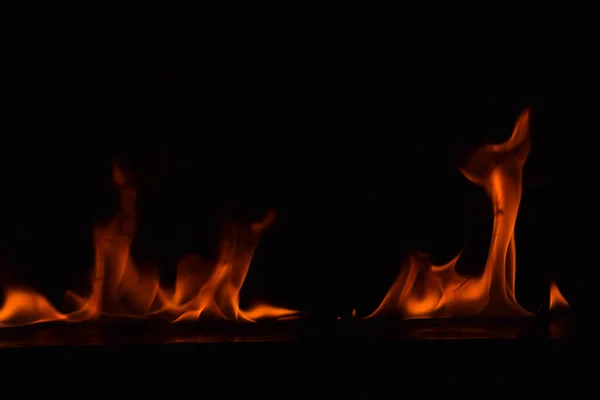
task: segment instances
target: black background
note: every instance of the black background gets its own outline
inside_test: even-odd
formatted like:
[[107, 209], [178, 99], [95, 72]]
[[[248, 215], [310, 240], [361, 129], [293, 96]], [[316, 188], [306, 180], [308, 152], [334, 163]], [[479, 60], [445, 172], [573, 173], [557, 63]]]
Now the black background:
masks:
[[214, 257], [218, 228], [225, 217], [244, 222], [259, 219], [269, 207], [279, 212], [277, 222], [263, 236], [242, 291], [242, 303], [260, 299], [327, 317], [350, 313], [355, 307], [362, 316], [374, 311], [395, 278], [401, 261], [412, 250], [428, 251], [435, 263], [444, 263], [464, 248], [459, 270], [476, 274], [485, 263], [491, 231], [491, 205], [483, 190], [467, 181], [457, 169], [480, 144], [508, 139], [519, 112], [532, 106], [532, 149], [525, 167], [523, 196], [516, 229], [517, 255], [517, 298], [532, 312], [547, 300], [548, 280], [554, 278], [574, 309], [588, 304], [577, 269], [571, 264], [573, 249], [563, 243], [575, 233], [566, 228], [574, 210], [567, 207], [567, 152], [568, 91], [572, 72], [563, 66], [565, 42], [561, 34], [526, 17], [496, 18], [404, 18], [392, 24], [353, 25], [351, 29], [331, 28], [317, 33], [313, 28], [233, 29], [226, 25], [171, 35], [133, 28], [116, 33], [109, 25], [95, 32], [57, 27], [21, 32], [5, 74], [10, 102], [2, 149], [2, 204], [0, 219], [0, 283], [28, 283], [59, 304], [67, 288], [85, 292], [92, 261], [91, 227], [115, 213], [119, 194], [111, 187], [111, 160], [116, 157], [138, 187], [139, 230], [132, 251], [140, 267], [159, 264], [163, 281], [172, 281], [176, 260], [190, 250]]

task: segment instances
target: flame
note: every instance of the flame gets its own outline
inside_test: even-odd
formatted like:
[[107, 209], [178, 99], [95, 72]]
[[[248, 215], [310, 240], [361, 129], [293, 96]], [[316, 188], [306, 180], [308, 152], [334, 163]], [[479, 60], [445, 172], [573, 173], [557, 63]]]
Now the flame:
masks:
[[113, 181], [120, 192], [120, 209], [116, 216], [107, 223], [95, 227], [93, 231], [95, 254], [91, 294], [87, 297], [82, 297], [70, 291], [66, 293], [65, 300], [75, 306], [75, 312], [61, 313], [43, 296], [30, 289], [11, 287], [5, 288], [5, 302], [0, 311], [0, 327], [26, 325], [42, 322], [59, 321], [77, 322], [96, 319], [103, 315], [133, 318], [161, 317], [173, 322], [198, 319], [202, 317], [249, 322], [267, 318], [274, 319], [293, 316], [297, 311], [263, 304], [259, 304], [246, 311], [239, 309], [239, 294], [248, 271], [254, 253], [262, 234], [275, 218], [275, 212], [269, 211], [262, 221], [257, 222], [248, 227], [231, 227], [222, 243], [220, 256], [214, 265], [204, 262], [199, 256], [189, 255], [180, 260], [177, 266], [178, 272], [174, 289], [162, 288], [157, 271], [142, 272], [137, 269], [130, 254], [130, 247], [137, 227], [136, 190], [127, 184], [124, 172], [113, 162]]
[[5, 287], [5, 306], [0, 311], [0, 326], [3, 325], [2, 321], [13, 321], [13, 325], [21, 325], [67, 319], [67, 316], [55, 309], [45, 297], [28, 288]]
[[530, 149], [529, 126], [529, 108], [519, 116], [510, 138], [503, 143], [486, 145], [478, 149], [472, 156], [468, 164], [460, 170], [467, 179], [475, 184], [484, 188], [492, 202], [494, 215], [493, 231], [487, 259], [483, 273], [477, 277], [462, 277], [454, 270], [460, 254], [443, 266], [434, 266], [425, 254], [419, 253], [410, 255], [397, 278], [380, 305], [368, 318], [390, 313], [400, 313], [406, 318], [421, 318], [481, 315], [490, 316], [523, 316], [531, 315], [516, 302], [515, 293], [516, 253], [514, 234], [514, 229], [521, 197], [523, 168]]
[[562, 294], [557, 285], [554, 281], [550, 281], [550, 300], [549, 309], [554, 310], [569, 309], [570, 305], [569, 304]]

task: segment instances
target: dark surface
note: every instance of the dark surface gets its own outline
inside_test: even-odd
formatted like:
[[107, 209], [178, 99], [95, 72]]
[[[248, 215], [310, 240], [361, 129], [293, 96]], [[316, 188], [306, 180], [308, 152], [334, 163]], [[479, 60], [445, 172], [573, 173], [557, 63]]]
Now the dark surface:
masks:
[[[586, 343], [572, 339], [550, 339], [547, 334], [558, 326], [565, 332], [569, 323], [557, 321], [547, 324], [538, 320], [516, 321], [454, 321], [414, 321], [393, 323], [378, 321], [338, 321], [328, 324], [315, 324], [297, 321], [263, 324], [160, 326], [141, 323], [93, 326], [57, 324], [0, 331], [3, 344], [20, 344], [29, 346], [0, 349], [2, 391], [26, 394], [32, 391], [53, 392], [69, 392], [79, 397], [102, 392], [142, 395], [161, 393], [182, 396], [211, 394], [220, 398], [252, 393], [283, 398], [292, 395], [303, 396], [322, 394], [368, 398], [381, 395], [402, 396], [405, 390], [418, 390], [425, 394], [471, 394], [483, 395], [504, 390], [532, 390], [538, 393], [551, 393], [558, 388], [581, 388], [585, 381], [585, 368], [579, 359]], [[520, 339], [500, 339], [513, 336]], [[439, 340], [461, 338], [467, 340]]]
[[562, 340], [491, 340], [439, 341], [406, 340], [394, 343], [270, 343], [182, 344], [133, 346], [45, 347], [2, 350], [2, 368], [3, 390], [26, 394], [37, 391], [46, 393], [63, 391], [85, 397], [102, 392], [133, 395], [157, 394], [156, 390], [165, 395], [211, 395], [225, 397], [255, 393], [283, 398], [289, 395], [304, 396], [322, 394], [369, 398], [380, 395], [402, 396], [405, 391], [442, 394], [470, 393], [479, 395], [505, 390], [531, 390], [537, 393], [550, 393], [559, 388], [581, 388], [580, 384], [585, 383], [576, 343]]
[[384, 319], [321, 321], [310, 319], [301, 319], [282, 321], [265, 321], [256, 323], [208, 322], [169, 324], [162, 322], [146, 320], [114, 320], [106, 319], [96, 322], [76, 324], [58, 322], [0, 329], [0, 348], [29, 347], [123, 345], [148, 345], [182, 343], [292, 342], [328, 343], [347, 342], [396, 342], [400, 340], [425, 339], [550, 339], [574, 337], [569, 315], [550, 318], [492, 319], [467, 318], [411, 320]]

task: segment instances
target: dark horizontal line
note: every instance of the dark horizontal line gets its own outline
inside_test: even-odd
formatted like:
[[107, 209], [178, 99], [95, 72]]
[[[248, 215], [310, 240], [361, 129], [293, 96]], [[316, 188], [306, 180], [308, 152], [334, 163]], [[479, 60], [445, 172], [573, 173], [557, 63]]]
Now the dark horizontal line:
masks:
[[550, 318], [524, 318], [514, 319], [468, 318], [405, 320], [388, 318], [364, 320], [334, 320], [322, 321], [309, 318], [279, 321], [263, 321], [256, 323], [237, 323], [225, 321], [197, 321], [172, 324], [164, 321], [105, 318], [98, 321], [79, 323], [55, 322], [0, 329], [0, 348], [35, 346], [55, 346], [132, 345], [141, 344], [146, 345], [182, 343], [193, 344], [255, 342], [355, 343], [398, 342], [418, 339], [429, 340], [464, 339], [514, 339], [539, 340], [569, 336], [572, 324], [567, 315]]

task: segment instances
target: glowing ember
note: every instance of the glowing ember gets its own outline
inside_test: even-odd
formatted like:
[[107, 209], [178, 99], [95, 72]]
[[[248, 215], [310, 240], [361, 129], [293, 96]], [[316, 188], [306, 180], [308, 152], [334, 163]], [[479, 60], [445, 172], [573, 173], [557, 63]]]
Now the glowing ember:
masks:
[[244, 311], [239, 308], [239, 294], [261, 235], [275, 218], [275, 212], [269, 211], [263, 220], [248, 227], [231, 227], [222, 244], [220, 256], [216, 265], [208, 265], [197, 256], [190, 255], [180, 260], [174, 291], [161, 287], [157, 272], [142, 273], [137, 270], [129, 251], [137, 223], [137, 215], [135, 206], [136, 190], [128, 185], [123, 173], [115, 163], [113, 167], [113, 181], [120, 191], [121, 204], [119, 213], [109, 222], [94, 229], [95, 261], [91, 295], [83, 297], [68, 291], [66, 297], [67, 302], [74, 303], [76, 311], [62, 314], [41, 295], [29, 289], [10, 287], [5, 288], [5, 302], [0, 311], [0, 326], [14, 326], [61, 320], [73, 322], [95, 319], [104, 314], [131, 318], [162, 317], [170, 321], [194, 320], [203, 317], [236, 321], [253, 321], [265, 318], [275, 319], [294, 315], [297, 311], [265, 305], [257, 305], [250, 310]]
[[484, 146], [476, 151], [469, 162], [461, 171], [467, 179], [485, 189], [492, 202], [494, 215], [493, 231], [487, 261], [482, 275], [478, 277], [464, 277], [455, 272], [455, 266], [460, 254], [443, 266], [433, 266], [425, 254], [412, 254], [380, 305], [368, 318], [390, 313], [399, 313], [406, 318], [419, 318], [484, 315], [489, 316], [526, 316], [530, 314], [517, 303], [515, 296], [515, 248], [514, 229], [521, 197], [523, 168], [529, 152], [530, 146], [528, 121], [530, 112], [526, 110], [520, 116], [509, 139], [503, 143]]

